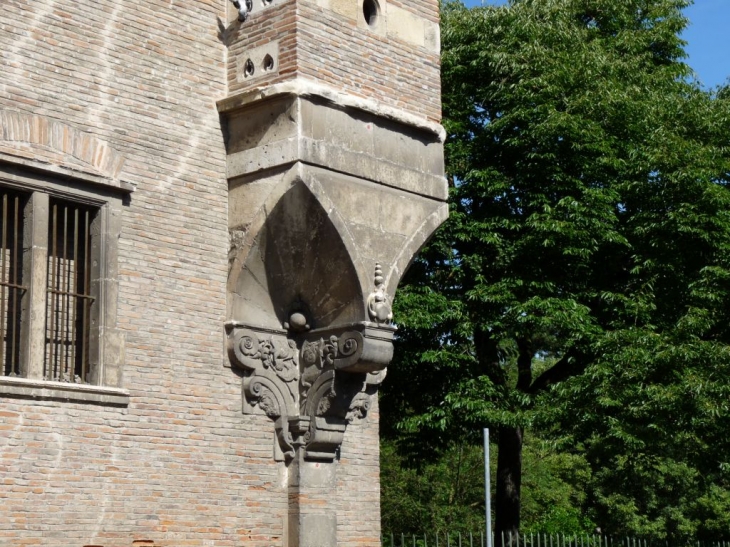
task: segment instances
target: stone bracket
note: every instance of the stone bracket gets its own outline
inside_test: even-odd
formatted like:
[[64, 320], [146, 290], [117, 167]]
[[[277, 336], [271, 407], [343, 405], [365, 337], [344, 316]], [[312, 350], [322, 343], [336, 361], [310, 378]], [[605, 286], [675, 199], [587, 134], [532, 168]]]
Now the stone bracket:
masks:
[[226, 324], [229, 357], [232, 364], [244, 372], [243, 389], [244, 413], [262, 413], [275, 420], [277, 459], [291, 461], [300, 448], [306, 460], [333, 461], [344, 437], [347, 424], [365, 418], [370, 407], [370, 401], [385, 376], [384, 369], [392, 358], [394, 326], [367, 322], [335, 328], [315, 330], [299, 334], [272, 331], [230, 321]]

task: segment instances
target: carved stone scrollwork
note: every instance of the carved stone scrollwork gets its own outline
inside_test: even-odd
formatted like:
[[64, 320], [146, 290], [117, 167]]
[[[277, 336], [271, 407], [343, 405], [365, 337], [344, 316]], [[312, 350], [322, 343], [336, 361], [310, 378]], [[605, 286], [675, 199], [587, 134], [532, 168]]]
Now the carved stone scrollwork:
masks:
[[291, 334], [266, 332], [232, 322], [227, 324], [229, 355], [232, 364], [244, 371], [243, 390], [245, 413], [264, 413], [275, 421], [277, 452], [282, 460], [290, 461], [301, 447], [306, 459], [330, 461], [334, 459], [343, 439], [347, 424], [364, 419], [369, 411], [372, 397], [385, 374], [384, 368], [392, 356], [392, 336], [395, 329], [367, 323], [357, 324], [347, 328]]
[[386, 368], [380, 371], [367, 373], [365, 379], [365, 384], [364, 389], [353, 398], [346, 416], [348, 423], [355, 423], [364, 419], [369, 411], [372, 399], [376, 394], [387, 373]]
[[346, 419], [348, 423], [352, 423], [364, 419], [367, 415], [370, 408], [372, 395], [365, 392], [360, 392], [355, 395], [346, 414]]
[[[364, 418], [370, 406], [370, 395], [365, 393], [366, 383], [366, 375], [362, 373], [349, 373], [334, 369], [336, 359], [324, 365], [328, 368], [322, 372], [307, 390], [302, 392], [300, 409], [301, 415], [309, 417], [310, 433], [305, 448], [306, 459], [332, 460], [342, 442], [347, 424], [357, 419]], [[334, 346], [326, 343], [324, 347], [331, 351]]]
[[307, 444], [310, 433], [309, 419], [296, 416], [281, 416], [276, 420], [275, 429], [281, 455], [283, 460], [288, 461], [294, 458], [297, 449]]
[[274, 418], [290, 415], [295, 411], [298, 400], [297, 381], [299, 377], [298, 352], [295, 342], [279, 335], [254, 332], [250, 329], [240, 328], [232, 331], [229, 337], [229, 351], [231, 362], [247, 372], [243, 382], [244, 400], [252, 407], [257, 407], [268, 416]]

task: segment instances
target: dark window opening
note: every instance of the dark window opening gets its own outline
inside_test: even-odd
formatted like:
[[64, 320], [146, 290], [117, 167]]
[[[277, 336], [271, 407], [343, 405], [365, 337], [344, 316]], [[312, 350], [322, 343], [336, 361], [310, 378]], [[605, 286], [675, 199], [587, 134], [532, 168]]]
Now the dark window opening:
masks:
[[363, 15], [365, 20], [368, 25], [372, 27], [376, 26], [378, 21], [379, 11], [379, 5], [377, 0], [364, 0], [363, 5]]
[[2, 216], [0, 227], [0, 359], [2, 376], [20, 376], [21, 317], [22, 298], [27, 288], [23, 284], [23, 260], [24, 226], [23, 213], [28, 199], [26, 195], [6, 189], [0, 189]]

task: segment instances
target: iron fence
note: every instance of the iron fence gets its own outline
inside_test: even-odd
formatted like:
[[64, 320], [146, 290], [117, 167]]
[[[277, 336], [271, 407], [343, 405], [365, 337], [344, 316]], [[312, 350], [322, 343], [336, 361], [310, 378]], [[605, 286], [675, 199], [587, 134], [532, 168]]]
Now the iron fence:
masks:
[[[616, 537], [601, 535], [531, 534], [502, 534], [492, 537], [492, 547], [670, 547], [674, 545], [669, 542], [653, 542], [645, 539], [626, 537]], [[486, 536], [483, 531], [478, 533], [446, 532], [439, 533], [405, 534], [386, 533], [382, 536], [381, 541], [383, 547], [487, 547]], [[682, 544], [682, 547], [730, 547], [730, 541], [695, 541]]]

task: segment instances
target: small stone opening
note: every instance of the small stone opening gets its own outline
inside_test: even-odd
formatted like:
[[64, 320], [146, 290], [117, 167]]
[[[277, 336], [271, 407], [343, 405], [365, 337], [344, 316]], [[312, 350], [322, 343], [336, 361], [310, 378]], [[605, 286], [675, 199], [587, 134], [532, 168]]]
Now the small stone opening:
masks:
[[264, 7], [269, 6], [273, 3], [273, 0], [262, 0], [262, 4]]
[[378, 21], [380, 9], [377, 0], [364, 0], [363, 5], [363, 15], [366, 22], [370, 27], [375, 27]]
[[264, 57], [262, 65], [263, 66], [263, 70], [267, 72], [272, 71], [274, 68], [274, 60], [271, 55], [268, 54]]
[[253, 75], [255, 71], [255, 67], [253, 62], [251, 59], [247, 59], [244, 66], [244, 75], [245, 77], [249, 77]]

